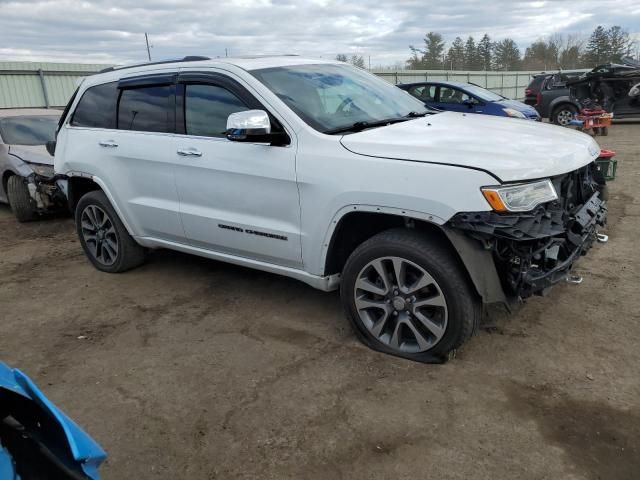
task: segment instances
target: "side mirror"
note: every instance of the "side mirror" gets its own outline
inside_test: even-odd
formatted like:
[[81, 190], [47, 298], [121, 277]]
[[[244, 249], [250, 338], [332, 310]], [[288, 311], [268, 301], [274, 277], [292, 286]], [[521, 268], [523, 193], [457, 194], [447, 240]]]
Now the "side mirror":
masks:
[[472, 99], [465, 99], [462, 103], [467, 106], [467, 107], [472, 108], [476, 105], [476, 102]]
[[56, 145], [56, 141], [54, 140], [52, 141], [47, 141], [46, 145], [46, 149], [49, 154], [53, 157], [55, 153]]
[[268, 114], [262, 110], [249, 110], [230, 114], [227, 120], [226, 138], [232, 141], [266, 143], [272, 141], [271, 128], [271, 124]]

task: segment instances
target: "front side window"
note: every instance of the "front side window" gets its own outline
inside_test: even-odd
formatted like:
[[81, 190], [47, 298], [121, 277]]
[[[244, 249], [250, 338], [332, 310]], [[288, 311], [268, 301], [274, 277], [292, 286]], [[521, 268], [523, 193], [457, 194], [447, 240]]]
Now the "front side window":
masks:
[[440, 103], [453, 104], [461, 104], [470, 101], [471, 97], [467, 94], [460, 90], [455, 88], [441, 86], [440, 91]]
[[386, 120], [397, 121], [403, 119], [407, 120], [417, 114], [433, 113], [419, 101], [406, 92], [377, 77], [362, 70], [345, 65], [325, 64], [314, 65], [312, 64], [252, 70], [251, 74], [273, 92], [306, 123], [322, 133], [335, 133], [354, 125], [371, 125], [382, 126]]
[[173, 120], [173, 106], [170, 101], [173, 97], [173, 87], [169, 85], [152, 86], [122, 90], [118, 106], [117, 128], [121, 130], [130, 130], [152, 132], [170, 132], [174, 131]]
[[189, 135], [212, 137], [225, 137], [227, 119], [230, 114], [242, 111], [250, 110], [245, 103], [229, 90], [218, 86], [205, 84], [186, 84], [185, 97], [185, 131]]
[[118, 94], [117, 82], [112, 82], [88, 88], [81, 98], [76, 108], [71, 121], [72, 126], [95, 128], [103, 128], [112, 129], [116, 128], [116, 106]]
[[58, 117], [53, 114], [48, 116], [24, 116], [0, 118], [0, 136], [5, 144], [10, 145], [41, 146], [55, 139]]

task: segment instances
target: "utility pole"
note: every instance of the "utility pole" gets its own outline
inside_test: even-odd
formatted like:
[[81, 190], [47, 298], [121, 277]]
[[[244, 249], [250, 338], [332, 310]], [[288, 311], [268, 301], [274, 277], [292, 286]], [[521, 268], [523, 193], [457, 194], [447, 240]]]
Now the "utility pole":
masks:
[[151, 61], [150, 46], [149, 47], [148, 35], [146, 31], [145, 33], [145, 39], [147, 52], [148, 56], [148, 60]]

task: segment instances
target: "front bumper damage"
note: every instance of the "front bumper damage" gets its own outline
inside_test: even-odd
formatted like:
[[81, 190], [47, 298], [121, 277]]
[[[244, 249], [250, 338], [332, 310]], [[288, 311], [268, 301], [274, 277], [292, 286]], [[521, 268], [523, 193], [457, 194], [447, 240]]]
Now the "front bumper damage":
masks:
[[606, 203], [603, 199], [604, 180], [593, 163], [581, 169], [552, 179], [559, 197], [556, 201], [538, 206], [535, 210], [524, 213], [506, 213], [484, 212], [458, 213], [448, 223], [448, 227], [454, 231], [474, 240], [476, 244], [486, 252], [490, 252], [495, 269], [506, 298], [516, 298], [523, 299], [535, 294], [543, 294], [547, 289], [566, 278], [576, 260], [586, 253], [597, 239], [598, 227], [606, 225]]
[[30, 196], [34, 203], [37, 212], [42, 213], [50, 211], [58, 211], [66, 208], [66, 198], [62, 183], [61, 176], [45, 177], [32, 172], [25, 180]]

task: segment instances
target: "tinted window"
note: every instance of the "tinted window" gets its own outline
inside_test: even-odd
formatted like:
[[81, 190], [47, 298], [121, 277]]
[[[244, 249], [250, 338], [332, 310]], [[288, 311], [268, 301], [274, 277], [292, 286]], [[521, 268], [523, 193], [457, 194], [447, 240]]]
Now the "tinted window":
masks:
[[51, 116], [29, 116], [0, 118], [0, 136], [6, 145], [27, 145], [31, 146], [44, 145], [49, 141], [54, 140], [58, 117], [51, 114]]
[[170, 132], [174, 130], [172, 123], [173, 114], [171, 102], [173, 86], [166, 85], [122, 90], [118, 110], [118, 129], [154, 132]]
[[114, 82], [92, 87], [85, 92], [79, 102], [72, 117], [71, 125], [76, 126], [98, 128], [115, 128], [116, 124], [115, 119], [115, 113], [118, 93], [117, 82]]
[[186, 133], [190, 135], [213, 137], [224, 137], [228, 115], [249, 109], [237, 96], [224, 88], [212, 85], [186, 85], [185, 102], [185, 123]]
[[424, 102], [430, 102], [435, 101], [435, 96], [436, 86], [432, 85], [421, 85], [412, 87], [408, 90], [410, 94]]

